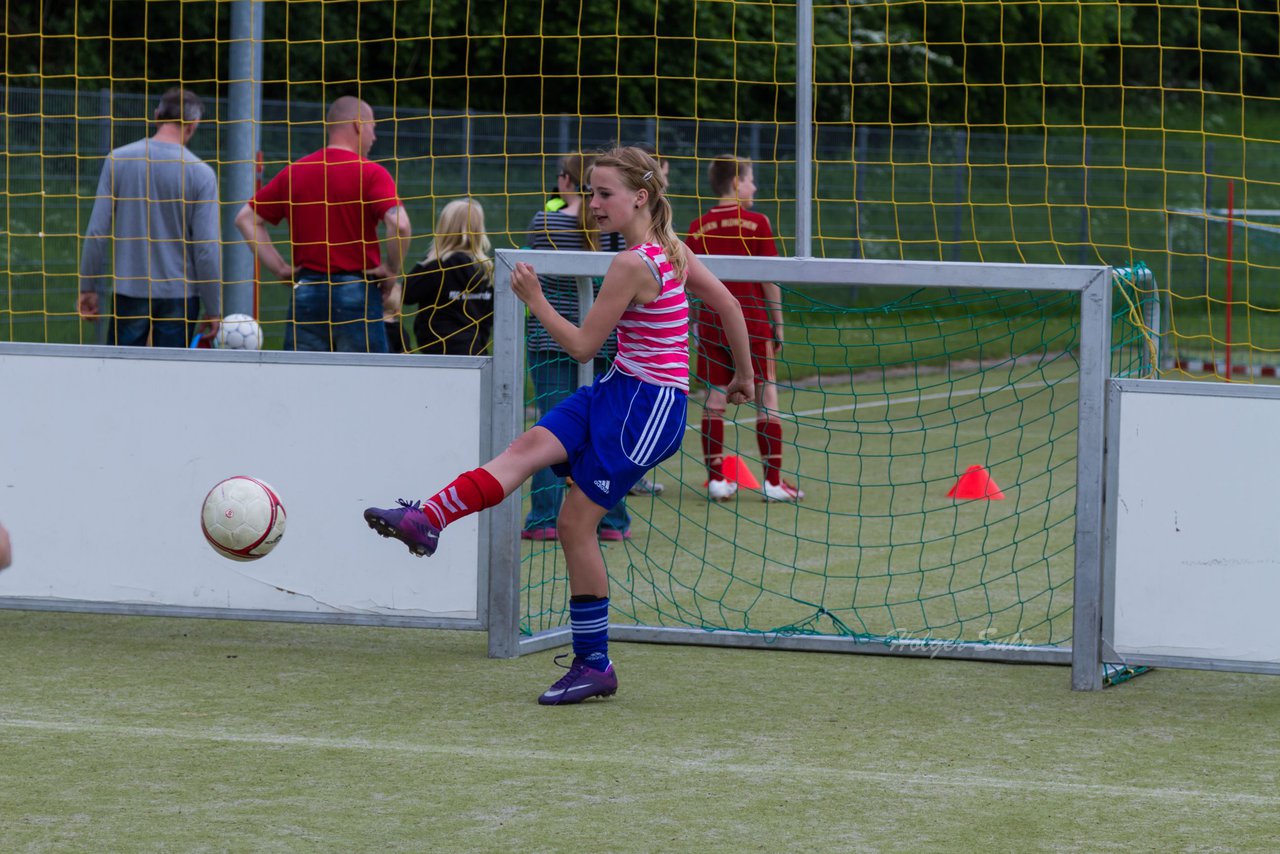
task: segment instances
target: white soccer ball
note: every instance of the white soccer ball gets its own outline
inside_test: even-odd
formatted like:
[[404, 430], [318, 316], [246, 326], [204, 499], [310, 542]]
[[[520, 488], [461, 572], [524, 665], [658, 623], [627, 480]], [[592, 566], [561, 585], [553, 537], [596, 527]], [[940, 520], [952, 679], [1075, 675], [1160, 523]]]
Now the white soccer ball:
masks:
[[263, 338], [263, 334], [259, 324], [252, 316], [245, 314], [233, 314], [222, 318], [215, 341], [215, 347], [220, 349], [257, 350], [261, 349]]
[[201, 527], [207, 541], [221, 556], [240, 561], [251, 561], [265, 556], [279, 543], [285, 532], [286, 514], [279, 496], [269, 484], [249, 476], [234, 476], [217, 483], [204, 499], [201, 516]]

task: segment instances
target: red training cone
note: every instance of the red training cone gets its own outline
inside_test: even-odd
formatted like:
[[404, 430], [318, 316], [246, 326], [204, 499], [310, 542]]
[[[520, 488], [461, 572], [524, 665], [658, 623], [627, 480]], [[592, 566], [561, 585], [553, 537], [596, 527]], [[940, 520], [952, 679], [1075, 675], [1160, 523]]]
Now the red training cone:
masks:
[[726, 479], [748, 489], [760, 489], [761, 485], [745, 462], [737, 456], [726, 456], [723, 461], [722, 470]]
[[987, 470], [979, 465], [973, 465], [966, 470], [947, 494], [947, 496], [960, 500], [986, 499], [991, 500], [1003, 500], [1005, 496]]
[[[722, 464], [722, 473], [725, 481], [734, 482], [748, 489], [760, 489], [761, 485], [746, 463], [737, 456], [732, 455], [723, 457]], [[708, 486], [709, 481], [704, 481], [703, 487]]]

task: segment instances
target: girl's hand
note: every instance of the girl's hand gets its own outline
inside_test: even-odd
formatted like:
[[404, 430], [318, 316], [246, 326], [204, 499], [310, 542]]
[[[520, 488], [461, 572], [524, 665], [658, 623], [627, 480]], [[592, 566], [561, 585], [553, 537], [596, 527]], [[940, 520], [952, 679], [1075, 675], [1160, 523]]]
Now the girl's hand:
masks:
[[541, 284], [532, 266], [524, 262], [518, 262], [512, 270], [511, 277], [511, 285], [513, 293], [526, 305], [531, 305], [543, 297]]
[[752, 402], [755, 398], [754, 377], [750, 374], [745, 375], [737, 371], [725, 389], [727, 403], [738, 405]]

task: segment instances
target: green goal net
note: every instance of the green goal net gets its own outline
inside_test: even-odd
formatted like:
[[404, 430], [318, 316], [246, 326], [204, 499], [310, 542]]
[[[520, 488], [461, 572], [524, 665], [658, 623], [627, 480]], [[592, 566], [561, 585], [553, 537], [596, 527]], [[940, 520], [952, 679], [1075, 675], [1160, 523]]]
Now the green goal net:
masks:
[[[683, 449], [653, 473], [663, 492], [628, 498], [632, 539], [602, 544], [610, 577], [614, 628], [628, 625], [752, 633], [768, 638], [808, 635], [926, 644], [1070, 645], [1072, 626], [1081, 300], [1077, 292], [817, 286], [784, 287], [788, 337], [778, 365], [779, 414], [784, 426], [783, 475], [807, 493], [800, 503], [767, 502], [748, 482], [763, 480], [754, 407], [726, 411], [725, 454], [738, 460], [742, 486], [730, 502], [708, 501], [700, 428], [705, 390], [694, 385]], [[553, 540], [523, 545], [521, 632], [532, 636], [567, 625], [567, 585], [562, 552]], [[1136, 375], [1147, 369], [1149, 344], [1138, 294], [1117, 276], [1111, 334], [1111, 375]]]

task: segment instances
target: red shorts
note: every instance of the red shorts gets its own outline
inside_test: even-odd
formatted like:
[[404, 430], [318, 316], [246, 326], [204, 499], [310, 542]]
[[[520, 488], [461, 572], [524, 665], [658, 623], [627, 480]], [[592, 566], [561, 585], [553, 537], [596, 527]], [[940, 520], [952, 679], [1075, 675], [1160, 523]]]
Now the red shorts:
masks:
[[[726, 346], [715, 341], [698, 338], [696, 351], [697, 353], [695, 377], [705, 385], [723, 390], [728, 385], [735, 373], [731, 350]], [[749, 336], [751, 357], [756, 383], [773, 382], [775, 377], [773, 353], [774, 343], [771, 338]]]

